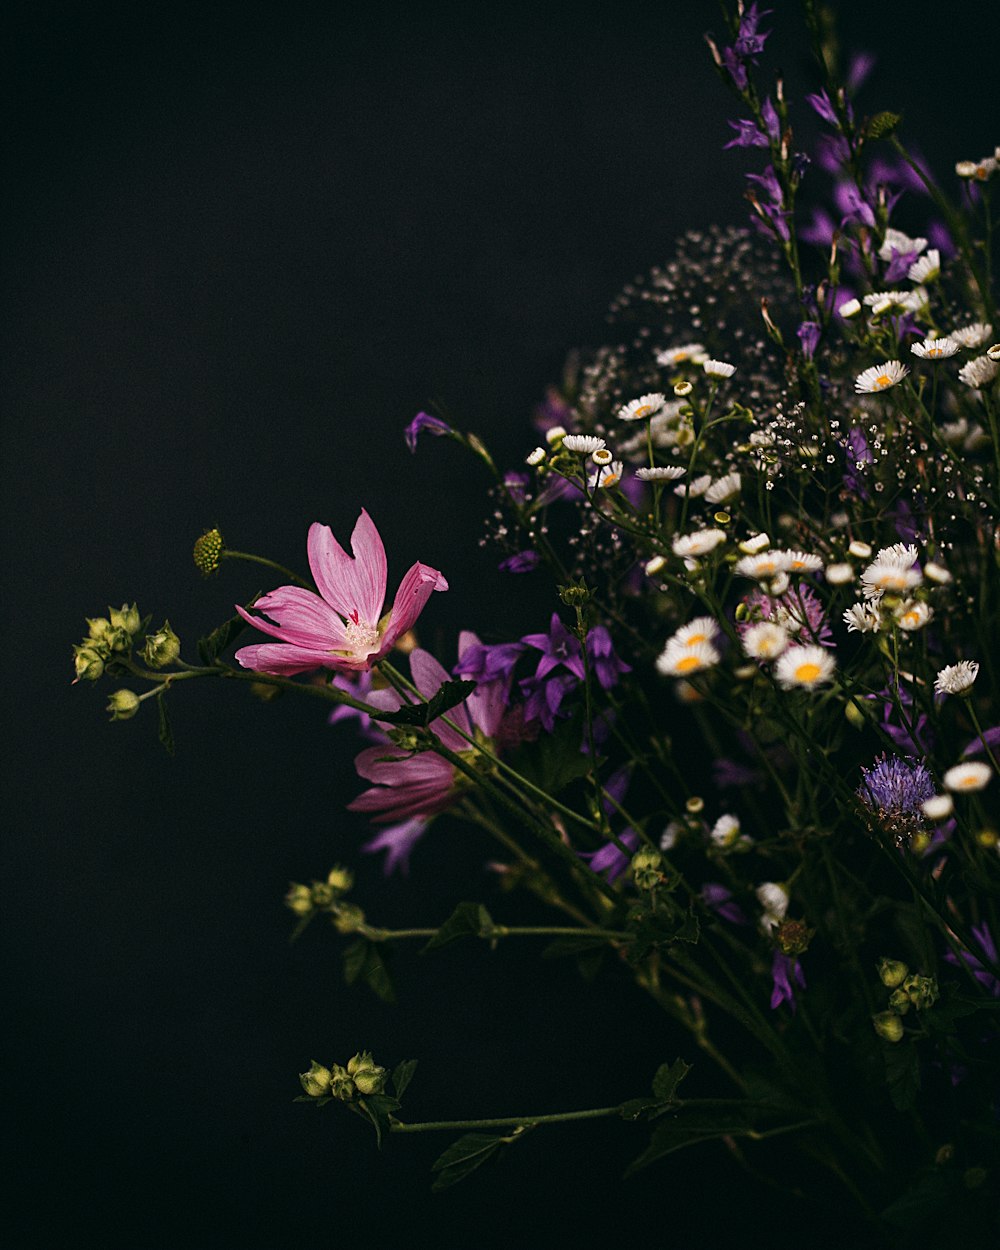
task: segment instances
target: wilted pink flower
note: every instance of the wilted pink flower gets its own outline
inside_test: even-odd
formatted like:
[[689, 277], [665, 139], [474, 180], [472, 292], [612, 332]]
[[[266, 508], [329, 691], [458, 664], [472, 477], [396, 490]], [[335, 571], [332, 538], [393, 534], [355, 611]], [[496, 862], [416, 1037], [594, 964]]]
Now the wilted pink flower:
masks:
[[385, 550], [377, 529], [363, 508], [351, 537], [353, 558], [344, 551], [328, 527], [314, 522], [308, 533], [308, 560], [319, 594], [294, 586], [282, 586], [258, 599], [253, 607], [266, 613], [270, 621], [253, 616], [237, 605], [237, 610], [248, 623], [280, 640], [279, 644], [254, 645], [237, 651], [236, 658], [243, 667], [270, 674], [289, 675], [321, 668], [337, 670], [366, 670], [390, 650], [398, 638], [414, 624], [433, 590], [447, 590], [447, 580], [436, 570], [418, 562], [404, 576], [389, 612], [383, 615], [387, 583]]

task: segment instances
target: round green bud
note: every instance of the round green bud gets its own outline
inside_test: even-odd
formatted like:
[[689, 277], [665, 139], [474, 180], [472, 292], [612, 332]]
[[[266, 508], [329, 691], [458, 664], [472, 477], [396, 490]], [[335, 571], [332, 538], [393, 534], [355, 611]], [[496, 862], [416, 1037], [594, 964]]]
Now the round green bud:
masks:
[[559, 588], [559, 596], [562, 602], [568, 606], [582, 606], [590, 597], [590, 591], [583, 580], [576, 584], [572, 584]]
[[331, 1078], [329, 1091], [333, 1098], [343, 1101], [352, 1101], [357, 1093], [354, 1081], [342, 1066], [333, 1064], [330, 1073]]
[[300, 1074], [299, 1079], [306, 1094], [312, 1097], [321, 1097], [329, 1094], [331, 1082], [331, 1070], [313, 1060], [309, 1070], [305, 1073]]
[[354, 1084], [361, 1095], [366, 1096], [381, 1092], [384, 1085], [387, 1069], [375, 1064], [370, 1052], [362, 1052], [357, 1054], [348, 1062], [347, 1072], [353, 1080]]
[[901, 987], [894, 989], [889, 997], [888, 1002], [889, 1008], [898, 1015], [902, 1016], [906, 1014], [910, 1008], [911, 1004], [911, 1000], [905, 990]]
[[312, 891], [308, 886], [298, 883], [291, 883], [290, 887], [285, 896], [285, 905], [297, 915], [302, 916], [309, 914], [313, 909]]
[[130, 636], [138, 632], [141, 624], [141, 616], [135, 603], [130, 606], [123, 604], [120, 609], [109, 608], [110, 625], [115, 629], [119, 629]]
[[659, 852], [651, 848], [642, 848], [632, 857], [631, 867], [633, 878], [638, 888], [644, 890], [651, 890], [661, 883], [663, 876], [662, 870], [663, 860]]
[[74, 649], [74, 665], [77, 681], [83, 680], [96, 681], [103, 675], [105, 667], [104, 659], [97, 650], [85, 645], [76, 645]]
[[348, 902], [338, 902], [333, 913], [333, 923], [338, 932], [345, 935], [357, 932], [365, 925], [365, 913], [359, 906]]
[[112, 626], [101, 641], [101, 645], [106, 647], [112, 652], [126, 653], [130, 651], [132, 644], [132, 635], [122, 627]]
[[132, 691], [124, 688], [120, 688], [111, 694], [106, 710], [111, 714], [112, 721], [131, 719], [137, 712], [141, 702], [139, 696]]
[[101, 641], [111, 629], [111, 622], [106, 618], [87, 618], [89, 638], [96, 641]]
[[167, 620], [159, 630], [146, 636], [145, 644], [142, 654], [144, 660], [149, 667], [159, 669], [173, 663], [179, 658], [181, 647], [180, 640], [172, 630]]
[[938, 1000], [938, 986], [935, 978], [915, 974], [906, 978], [903, 983], [902, 988], [913, 1005], [920, 1011], [930, 1007]]
[[900, 961], [883, 957], [878, 964], [878, 974], [882, 982], [887, 988], [894, 989], [902, 984], [908, 974], [909, 970], [906, 964]]
[[353, 873], [349, 869], [339, 865], [333, 867], [328, 875], [327, 884], [340, 893], [346, 893], [353, 887], [354, 881]]
[[336, 897], [336, 891], [325, 882], [317, 882], [313, 881], [311, 888], [310, 893], [313, 906], [318, 909], [326, 909], [333, 903]]
[[193, 561], [203, 576], [208, 576], [218, 571], [224, 549], [223, 537], [217, 528], [207, 529], [195, 542], [193, 549]]
[[884, 1041], [895, 1043], [902, 1039], [904, 1031], [903, 1023], [899, 1016], [893, 1012], [887, 1011], [876, 1015], [871, 1019], [876, 1032]]

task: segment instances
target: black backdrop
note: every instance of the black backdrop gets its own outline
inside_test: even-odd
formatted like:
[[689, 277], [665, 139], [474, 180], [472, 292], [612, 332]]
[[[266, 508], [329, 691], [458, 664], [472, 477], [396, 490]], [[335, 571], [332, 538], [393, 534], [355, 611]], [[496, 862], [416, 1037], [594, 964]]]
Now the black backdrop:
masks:
[[[179, 749], [171, 761], [158, 748], [149, 709], [128, 725], [105, 724], [104, 689], [70, 687], [69, 649], [87, 616], [132, 598], [190, 643], [264, 583], [245, 566], [202, 584], [190, 564], [190, 541], [215, 522], [233, 545], [302, 566], [306, 526], [318, 518], [345, 536], [362, 504], [376, 517], [390, 554], [390, 579], [417, 557], [445, 571], [453, 588], [426, 609], [422, 638], [448, 658], [458, 629], [537, 629], [552, 608], [526, 581], [499, 581], [479, 547], [484, 481], [452, 445], [428, 440], [411, 459], [400, 433], [415, 411], [437, 400], [514, 465], [533, 442], [526, 418], [570, 346], [601, 341], [604, 309], [621, 282], [668, 256], [672, 237], [691, 225], [742, 220], [740, 157], [720, 152], [732, 106], [708, 67], [701, 32], [719, 21], [711, 4], [568, 12], [359, 8], [348, 16], [325, 5], [11, 4], [9, 156], [5, 269], [5, 488], [6, 898], [11, 1154], [5, 1173], [18, 1185], [8, 1244], [20, 1247], [371, 1247], [390, 1237], [435, 1246], [597, 1244], [610, 1235], [721, 1240], [761, 1218], [773, 1236], [797, 1217], [780, 1200], [748, 1217], [746, 1187], [732, 1165], [707, 1151], [620, 1183], [640, 1134], [619, 1123], [535, 1133], [504, 1164], [445, 1196], [429, 1195], [427, 1166], [448, 1138], [393, 1139], [379, 1157], [360, 1121], [292, 1104], [299, 1069], [370, 1046], [388, 1064], [413, 1055], [423, 1063], [406, 1105], [413, 1119], [554, 1109], [614, 1101], [642, 1090], [657, 1063], [684, 1050], [653, 1009], [610, 975], [582, 995], [568, 968], [515, 945], [400, 958], [398, 1007], [341, 985], [336, 937], [319, 929], [289, 948], [285, 883], [322, 874], [337, 859], [358, 866], [358, 896], [379, 923], [428, 923], [468, 896], [511, 914], [482, 867], [488, 851], [446, 820], [416, 853], [410, 879], [384, 881], [375, 862], [355, 854], [366, 825], [343, 810], [356, 791], [352, 739], [293, 698], [251, 707], [243, 691], [179, 690], [172, 701]], [[883, 54], [864, 104], [906, 108], [908, 133], [940, 167], [991, 150], [989, 41], [940, 17], [928, 27], [912, 4], [842, 5], [846, 41]], [[774, 43], [791, 79], [801, 72], [799, 15], [788, 5]]]

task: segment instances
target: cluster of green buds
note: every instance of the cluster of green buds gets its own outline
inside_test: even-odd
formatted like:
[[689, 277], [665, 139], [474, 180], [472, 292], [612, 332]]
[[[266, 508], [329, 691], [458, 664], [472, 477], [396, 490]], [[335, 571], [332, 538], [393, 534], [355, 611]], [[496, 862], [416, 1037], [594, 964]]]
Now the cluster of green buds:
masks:
[[888, 1000], [888, 1010], [873, 1016], [874, 1029], [884, 1040], [895, 1042], [900, 1040], [904, 1032], [901, 1018], [913, 1007], [918, 1011], [929, 1009], [937, 1000], [939, 992], [936, 978], [912, 973], [904, 962], [883, 957], [878, 963], [878, 973], [883, 985], [891, 991]]
[[118, 657], [127, 655], [132, 649], [134, 636], [142, 629], [142, 621], [136, 604], [115, 609], [109, 608], [108, 618], [87, 618], [88, 633], [81, 643], [74, 645], [75, 681], [95, 681], [102, 677], [107, 667]]
[[354, 880], [353, 872], [338, 864], [331, 869], [325, 881], [314, 881], [309, 885], [293, 882], [285, 896], [285, 905], [298, 916], [304, 919], [321, 912], [336, 913], [345, 905], [341, 903], [341, 898], [353, 888]]
[[345, 1067], [335, 1063], [327, 1067], [313, 1060], [308, 1071], [299, 1075], [303, 1090], [308, 1096], [319, 1099], [333, 1099], [346, 1102], [381, 1093], [384, 1087], [387, 1074], [386, 1069], [376, 1064], [370, 1052], [364, 1051], [355, 1055]]

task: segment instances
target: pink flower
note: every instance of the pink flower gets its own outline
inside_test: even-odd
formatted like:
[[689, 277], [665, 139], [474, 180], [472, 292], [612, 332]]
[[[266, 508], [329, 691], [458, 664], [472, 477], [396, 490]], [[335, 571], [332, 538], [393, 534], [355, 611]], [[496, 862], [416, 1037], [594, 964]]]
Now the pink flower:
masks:
[[236, 659], [244, 668], [277, 675], [290, 675], [321, 668], [337, 670], [366, 670], [390, 650], [400, 636], [413, 626], [433, 590], [447, 590], [447, 580], [436, 570], [418, 562], [404, 576], [389, 612], [382, 616], [387, 584], [386, 559], [383, 543], [369, 515], [363, 508], [351, 537], [352, 557], [345, 552], [326, 525], [312, 523], [308, 536], [308, 560], [319, 594], [294, 586], [282, 586], [258, 599], [253, 607], [266, 613], [270, 621], [252, 616], [237, 604], [237, 610], [248, 623], [280, 640], [280, 644], [254, 645], [237, 650]]
[[[348, 805], [349, 810], [369, 812], [376, 823], [401, 822], [437, 814], [452, 804], [459, 793], [459, 783], [463, 779], [450, 762], [431, 751], [405, 755], [391, 744], [369, 747], [356, 757], [355, 766], [359, 775], [374, 784]], [[446, 748], [456, 753], [470, 750], [468, 741], [444, 720], [450, 720], [466, 735], [492, 739], [496, 734], [505, 710], [508, 683], [501, 681], [480, 684], [465, 702], [454, 707], [432, 723], [431, 728]], [[425, 699], [430, 699], [451, 676], [429, 653], [416, 649], [409, 655], [412, 681]], [[465, 632], [460, 636], [459, 655], [480, 642], [475, 635]], [[385, 706], [392, 692], [381, 691]], [[398, 707], [400, 702], [397, 695], [393, 700]]]

